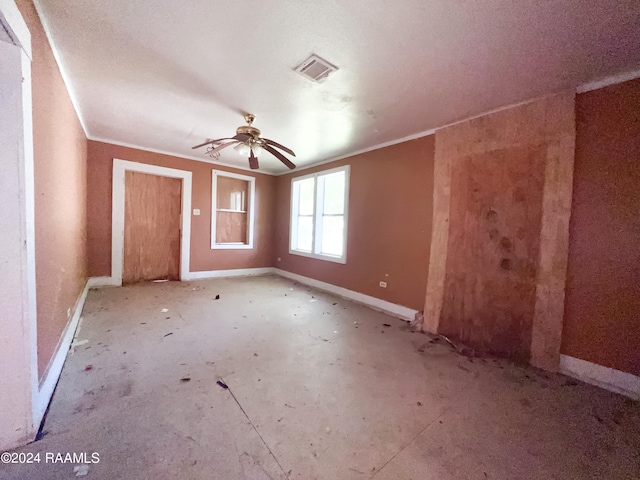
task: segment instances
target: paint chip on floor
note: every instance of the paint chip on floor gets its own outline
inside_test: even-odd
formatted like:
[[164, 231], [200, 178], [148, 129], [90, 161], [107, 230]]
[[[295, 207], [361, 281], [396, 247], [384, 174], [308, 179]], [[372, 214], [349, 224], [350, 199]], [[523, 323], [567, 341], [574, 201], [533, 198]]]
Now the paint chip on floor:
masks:
[[161, 313], [165, 313], [169, 311], [167, 308], [163, 308], [161, 311]]
[[74, 467], [73, 471], [76, 475], [74, 476], [78, 477], [81, 476], [85, 476], [88, 474], [89, 470], [89, 465], [83, 464], [82, 465], [78, 465]]

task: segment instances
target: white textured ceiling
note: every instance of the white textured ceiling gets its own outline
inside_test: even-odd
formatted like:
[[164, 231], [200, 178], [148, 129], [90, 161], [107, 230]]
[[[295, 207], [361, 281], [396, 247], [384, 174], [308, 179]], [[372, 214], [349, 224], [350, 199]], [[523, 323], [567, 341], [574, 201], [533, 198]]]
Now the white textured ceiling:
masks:
[[[207, 139], [232, 136], [246, 111], [258, 115], [255, 124], [266, 137], [295, 149], [300, 167], [442, 126], [489, 110], [613, 75], [640, 69], [640, 1], [588, 0], [371, 0], [367, 1], [329, 0], [182, 0], [37, 0], [38, 5], [89, 137], [206, 160], [203, 149], [194, 152], [190, 147]], [[322, 83], [313, 83], [292, 70], [313, 51], [341, 69]], [[267, 152], [260, 156], [261, 172], [278, 173], [289, 170]], [[222, 152], [221, 162], [247, 168], [247, 160], [230, 149]]]

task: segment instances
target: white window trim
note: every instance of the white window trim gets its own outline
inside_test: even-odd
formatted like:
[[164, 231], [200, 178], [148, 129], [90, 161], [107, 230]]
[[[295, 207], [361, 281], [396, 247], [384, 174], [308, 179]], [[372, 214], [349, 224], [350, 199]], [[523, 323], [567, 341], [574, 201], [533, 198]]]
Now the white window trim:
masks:
[[[343, 166], [321, 171], [315, 173], [302, 176], [293, 177], [291, 180], [290, 199], [290, 215], [289, 222], [290, 226], [289, 245], [289, 253], [296, 255], [339, 263], [346, 264], [347, 260], [348, 219], [349, 209], [350, 167], [350, 165]], [[296, 250], [292, 248], [293, 241], [297, 233], [294, 228], [294, 223], [293, 219], [298, 216], [298, 207], [297, 202], [294, 202], [294, 182], [304, 180], [310, 178], [315, 178], [314, 189], [314, 196], [315, 198], [313, 215], [315, 219], [313, 227], [312, 242], [312, 250], [314, 249], [320, 233], [319, 224], [322, 220], [321, 216], [317, 214], [317, 207], [319, 203], [317, 187], [317, 177], [328, 175], [341, 171], [345, 171], [344, 214], [343, 255], [339, 257], [332, 255]]]
[[[255, 177], [227, 172], [213, 169], [212, 172], [212, 196], [211, 249], [253, 249], [254, 234], [255, 192]], [[220, 176], [243, 180], [249, 182], [248, 229], [248, 244], [236, 243], [228, 243], [220, 244], [216, 243], [216, 233], [217, 211], [216, 207], [217, 201], [217, 177]], [[234, 211], [227, 209], [222, 209], [222, 211]]]

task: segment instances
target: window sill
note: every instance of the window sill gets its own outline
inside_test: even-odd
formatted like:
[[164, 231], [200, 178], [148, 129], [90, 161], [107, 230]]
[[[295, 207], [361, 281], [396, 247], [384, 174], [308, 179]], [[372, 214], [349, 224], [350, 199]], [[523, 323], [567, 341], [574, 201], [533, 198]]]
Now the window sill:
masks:
[[246, 213], [246, 210], [242, 210], [230, 209], [217, 208], [216, 211], [219, 212], [238, 213]]
[[335, 263], [346, 264], [346, 254], [342, 257], [334, 256], [323, 254], [317, 254], [309, 252], [295, 250], [289, 249], [289, 253], [295, 255], [322, 260], [333, 262]]
[[252, 249], [253, 245], [248, 244], [234, 243], [225, 243], [221, 244], [213, 244], [210, 249]]

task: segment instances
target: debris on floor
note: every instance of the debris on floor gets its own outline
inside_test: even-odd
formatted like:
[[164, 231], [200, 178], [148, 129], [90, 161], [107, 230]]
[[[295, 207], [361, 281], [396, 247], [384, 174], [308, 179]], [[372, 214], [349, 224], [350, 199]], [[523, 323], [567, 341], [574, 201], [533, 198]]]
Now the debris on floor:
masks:
[[216, 383], [221, 387], [226, 390], [227, 389], [229, 388], [223, 381], [219, 380]]
[[391, 327], [391, 324], [385, 323], [382, 325], [385, 327]]
[[215, 300], [216, 300], [220, 299], [220, 295], [218, 293], [215, 298]]
[[167, 282], [170, 280], [166, 279], [156, 279], [158, 280], [153, 280], [153, 283], [160, 283]]
[[74, 467], [73, 471], [76, 475], [74, 476], [78, 477], [81, 476], [85, 476], [88, 474], [89, 470], [89, 465], [83, 464], [82, 465], [78, 465]]
[[180, 382], [183, 383], [189, 382], [192, 379], [188, 377], [184, 377], [180, 379]]
[[72, 343], [71, 348], [72, 348], [83, 345], [89, 342], [88, 338], [83, 340], [77, 340]]
[[410, 321], [410, 326], [413, 330], [417, 332], [421, 332], [424, 331], [424, 315], [422, 311], [418, 311], [415, 315], [413, 320]]
[[93, 365], [90, 364], [88, 365], [84, 368], [84, 371], [89, 371], [93, 369]]
[[164, 335], [164, 337], [166, 337], [174, 334], [172, 333], [174, 332], [170, 332]]
[[165, 313], [169, 311], [167, 308], [163, 308], [161, 311], [161, 313]]

